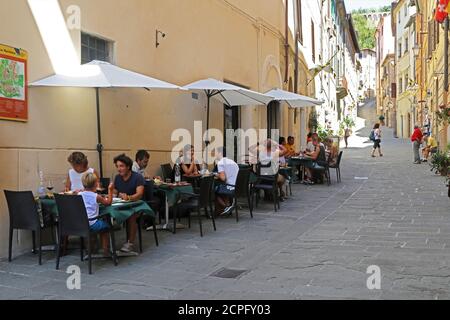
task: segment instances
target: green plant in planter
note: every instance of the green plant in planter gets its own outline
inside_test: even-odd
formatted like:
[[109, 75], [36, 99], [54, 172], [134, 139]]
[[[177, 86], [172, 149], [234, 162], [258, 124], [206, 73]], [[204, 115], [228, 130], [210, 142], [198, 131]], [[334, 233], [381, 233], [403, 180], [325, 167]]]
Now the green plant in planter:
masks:
[[431, 165], [431, 171], [433, 171], [437, 173], [439, 173], [443, 176], [447, 176], [449, 172], [450, 162], [450, 157], [448, 153], [446, 152], [438, 151], [438, 152], [432, 155], [432, 158], [430, 163]]
[[333, 130], [328, 129], [324, 128], [323, 127], [319, 125], [317, 129], [317, 133], [320, 139], [323, 141], [327, 138], [333, 136]]
[[308, 125], [310, 129], [314, 132], [318, 127], [318, 123], [317, 114], [315, 110], [314, 111], [310, 113], [309, 121]]
[[355, 122], [353, 118], [349, 116], [346, 116], [340, 123], [339, 127], [339, 131], [338, 135], [341, 136], [343, 136], [346, 128], [352, 129], [356, 126]]
[[350, 128], [350, 129], [354, 128], [356, 124], [355, 123], [354, 119], [348, 116], [346, 116], [343, 121], [344, 125], [346, 128]]
[[339, 126], [339, 131], [338, 135], [342, 137], [343, 135], [344, 137], [345, 130], [345, 126], [344, 122], [341, 122]]

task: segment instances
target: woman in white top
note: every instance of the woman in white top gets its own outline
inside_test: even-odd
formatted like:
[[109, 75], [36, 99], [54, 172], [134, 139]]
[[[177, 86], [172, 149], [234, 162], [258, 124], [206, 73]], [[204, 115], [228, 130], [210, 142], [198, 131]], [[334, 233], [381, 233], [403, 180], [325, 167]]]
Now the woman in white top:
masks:
[[[281, 149], [277, 143], [271, 139], [267, 139], [263, 144], [259, 146], [258, 159], [262, 166], [266, 166], [268, 167], [260, 167], [260, 176], [269, 175], [275, 175], [279, 170], [280, 162], [280, 157], [284, 157], [286, 150], [285, 148]], [[277, 184], [280, 190], [280, 200], [283, 201], [284, 193], [282, 189], [284, 184], [286, 180], [284, 176], [278, 174]], [[248, 149], [253, 153], [256, 146], [253, 146]]]
[[381, 152], [381, 133], [380, 124], [378, 123], [376, 123], [373, 129], [374, 135], [374, 144], [372, 154], [372, 155], [370, 156], [375, 157], [375, 151], [378, 149], [379, 156], [382, 157], [383, 155]]
[[87, 173], [92, 173], [99, 177], [100, 177], [96, 171], [88, 166], [88, 161], [87, 156], [80, 152], [74, 152], [68, 157], [68, 161], [72, 167], [69, 171], [66, 181], [65, 191], [79, 192], [84, 190], [82, 180], [82, 176]]
[[284, 137], [280, 137], [278, 146], [280, 154], [279, 161], [279, 163], [281, 167], [285, 167], [286, 165], [287, 164], [285, 155], [287, 155], [288, 154], [287, 149], [284, 145], [286, 144], [286, 141]]

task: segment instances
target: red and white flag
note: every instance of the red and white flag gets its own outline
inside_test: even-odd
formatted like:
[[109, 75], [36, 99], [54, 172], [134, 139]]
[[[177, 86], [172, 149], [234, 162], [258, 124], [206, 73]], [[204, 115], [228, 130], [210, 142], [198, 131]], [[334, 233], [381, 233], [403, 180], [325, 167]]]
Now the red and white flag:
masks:
[[446, 18], [447, 18], [448, 14], [447, 7], [449, 6], [450, 0], [439, 0], [438, 3], [436, 10], [435, 19], [438, 23], [443, 23]]

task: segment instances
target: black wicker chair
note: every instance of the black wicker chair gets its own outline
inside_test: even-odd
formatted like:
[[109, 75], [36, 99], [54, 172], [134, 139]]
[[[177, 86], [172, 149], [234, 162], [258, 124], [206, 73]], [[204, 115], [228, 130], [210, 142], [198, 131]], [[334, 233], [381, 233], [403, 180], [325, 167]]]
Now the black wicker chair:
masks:
[[252, 201], [250, 184], [249, 183], [251, 171], [248, 167], [247, 169], [240, 169], [237, 178], [235, 188], [235, 202], [236, 222], [240, 221], [239, 220], [238, 209], [238, 198], [246, 198], [248, 203], [251, 218], [253, 218], [253, 206]]
[[[111, 255], [114, 265], [117, 265], [117, 260], [114, 234], [114, 230], [110, 220], [103, 217], [110, 227], [99, 232], [92, 232], [89, 225], [89, 221], [82, 196], [62, 195], [55, 194], [55, 197], [58, 210], [58, 219], [59, 223], [58, 232], [58, 240], [65, 236], [76, 236], [80, 237], [80, 252], [81, 262], [84, 258], [84, 239], [87, 239], [87, 245], [89, 265], [89, 274], [92, 274], [92, 260], [91, 235], [106, 233], [110, 234], [110, 244]], [[60, 259], [60, 246], [57, 246], [56, 269], [59, 269]], [[95, 220], [102, 219], [100, 218], [95, 218]]]
[[252, 206], [253, 204], [253, 194], [256, 194], [256, 203], [255, 207], [259, 206], [258, 205], [259, 199], [259, 190], [263, 190], [266, 192], [270, 192], [273, 198], [274, 209], [276, 213], [279, 208], [280, 210], [280, 204], [278, 190], [278, 183], [277, 185], [278, 177], [278, 173], [271, 175], [261, 175], [261, 168], [268, 168], [272, 166], [271, 161], [266, 165], [259, 163], [257, 165], [257, 180], [252, 186], [251, 190]]
[[216, 226], [215, 222], [214, 213], [208, 214], [208, 207], [210, 207], [211, 203], [214, 181], [214, 176], [208, 176], [200, 179], [200, 194], [192, 193], [187, 193], [183, 192], [179, 194], [179, 201], [182, 201], [176, 207], [174, 211], [175, 215], [174, 220], [174, 230], [176, 230], [176, 216], [179, 211], [184, 211], [188, 212], [188, 224], [190, 229], [191, 223], [191, 211], [197, 211], [199, 221], [200, 233], [201, 237], [203, 237], [203, 233], [201, 213], [201, 209], [204, 209], [206, 216], [211, 218], [214, 230], [216, 232]]
[[41, 234], [43, 230], [50, 227], [53, 229], [54, 223], [42, 226], [41, 223], [37, 204], [31, 191], [8, 191], [4, 191], [8, 207], [10, 220], [9, 232], [8, 261], [11, 262], [12, 258], [12, 250], [13, 230], [28, 230], [32, 231], [33, 253], [36, 253], [36, 237], [39, 249], [38, 252], [39, 256], [38, 257], [39, 265], [42, 265], [42, 243]]
[[339, 184], [341, 181], [341, 177], [340, 166], [343, 154], [343, 151], [340, 151], [335, 165], [330, 165], [329, 168], [334, 169], [336, 169], [336, 173], [337, 181]]

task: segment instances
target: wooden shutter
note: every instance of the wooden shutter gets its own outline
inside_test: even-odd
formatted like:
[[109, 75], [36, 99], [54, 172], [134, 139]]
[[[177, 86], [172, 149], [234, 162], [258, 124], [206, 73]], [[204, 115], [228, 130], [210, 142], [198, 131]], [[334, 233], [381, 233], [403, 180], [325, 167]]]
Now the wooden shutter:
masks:
[[302, 45], [303, 43], [303, 35], [302, 18], [302, 2], [301, 0], [297, 0], [297, 21], [298, 29], [299, 37], [298, 35], [299, 41]]

